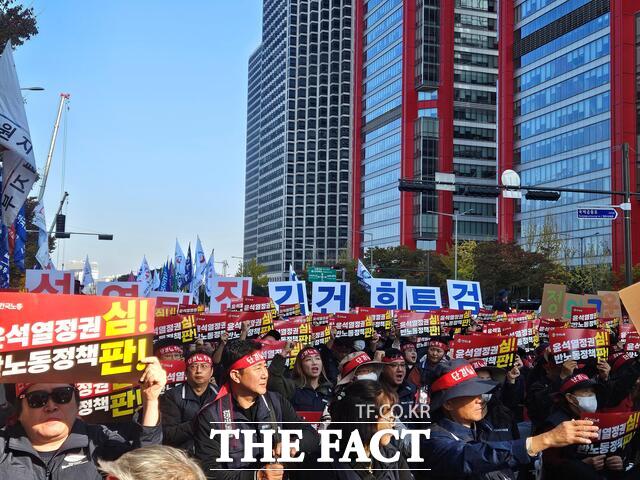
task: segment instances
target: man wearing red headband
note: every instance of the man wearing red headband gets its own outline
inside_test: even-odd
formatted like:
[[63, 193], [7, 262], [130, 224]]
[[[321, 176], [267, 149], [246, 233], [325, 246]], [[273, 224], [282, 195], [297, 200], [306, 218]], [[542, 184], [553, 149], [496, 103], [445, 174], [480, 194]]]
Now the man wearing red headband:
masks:
[[20, 384], [16, 386], [18, 421], [17, 425], [0, 430], [0, 478], [26, 480], [72, 479], [92, 479], [101, 478], [96, 463], [98, 459], [114, 460], [124, 453], [137, 447], [161, 443], [162, 432], [158, 404], [160, 392], [166, 383], [166, 374], [156, 357], [149, 357], [142, 360], [147, 366], [140, 379], [143, 410], [140, 423], [135, 422], [129, 430], [131, 438], [126, 438], [102, 425], [89, 425], [78, 418], [79, 404], [79, 393], [73, 384], [60, 384], [44, 383]]
[[440, 363], [447, 358], [445, 355], [449, 348], [446, 338], [436, 337], [429, 341], [426, 355], [420, 360], [420, 365], [422, 376], [422, 385], [430, 385], [434, 377], [435, 370]]
[[171, 339], [165, 339], [167, 340], [162, 340], [155, 345], [154, 348], [155, 355], [162, 361], [183, 360], [184, 358], [184, 351], [181, 345], [178, 341]]
[[213, 373], [212, 358], [204, 353], [194, 353], [186, 359], [186, 384], [170, 389], [162, 396], [160, 405], [163, 419], [163, 443], [178, 448], [191, 452], [193, 448], [193, 421], [202, 407], [214, 399], [217, 394], [216, 390], [210, 383]]
[[[267, 391], [268, 373], [266, 362], [260, 350], [261, 344], [250, 340], [232, 340], [226, 345], [222, 358], [222, 364], [225, 374], [224, 383], [214, 401], [205, 405], [195, 421], [195, 454], [201, 463], [207, 478], [221, 480], [281, 480], [285, 471], [281, 463], [242, 462], [245, 453], [242, 439], [225, 439], [232, 462], [221, 462], [221, 435], [215, 435], [211, 438], [212, 430], [239, 430], [255, 432], [254, 441], [263, 440], [258, 438], [257, 431], [266, 429], [277, 430], [281, 428], [291, 428], [290, 424], [296, 424], [296, 430], [302, 427], [303, 436], [300, 442], [300, 450], [309, 454], [319, 451], [319, 439], [314, 429], [299, 418], [290, 403], [278, 394]], [[274, 457], [279, 458], [281, 454], [277, 439], [274, 439]], [[254, 449], [254, 458], [263, 458], [264, 452]]]
[[[412, 384], [407, 382], [407, 367], [405, 359], [401, 351], [395, 348], [391, 348], [386, 350], [382, 361], [384, 365], [380, 376], [380, 380], [385, 390], [393, 392], [398, 396], [398, 403], [402, 408], [402, 415], [399, 420], [405, 423], [411, 422], [410, 415], [410, 411], [415, 401], [416, 387]], [[394, 412], [397, 416], [400, 412]]]
[[491, 392], [496, 385], [493, 381], [479, 379], [473, 367], [464, 360], [455, 360], [437, 367], [437, 376], [431, 386], [432, 395], [431, 410], [437, 423], [432, 425], [430, 439], [421, 440], [420, 451], [425, 461], [424, 465], [432, 470], [427, 472], [415, 471], [416, 478], [434, 480], [454, 479], [461, 480], [490, 479], [515, 480], [518, 469], [531, 463], [539, 453], [547, 449], [575, 444], [588, 444], [598, 436], [598, 429], [591, 421], [581, 420], [564, 422], [548, 432], [530, 438], [507, 441], [496, 441], [491, 427], [484, 423], [483, 395]]

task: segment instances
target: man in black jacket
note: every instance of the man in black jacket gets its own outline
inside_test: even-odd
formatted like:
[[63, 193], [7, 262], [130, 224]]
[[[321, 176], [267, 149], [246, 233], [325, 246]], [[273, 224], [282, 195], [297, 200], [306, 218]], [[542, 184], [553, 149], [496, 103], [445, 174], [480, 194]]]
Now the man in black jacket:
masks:
[[79, 406], [79, 392], [72, 384], [18, 384], [17, 389], [18, 424], [0, 430], [0, 479], [38, 480], [82, 480], [101, 479], [96, 464], [98, 459], [112, 460], [129, 450], [147, 445], [160, 444], [162, 439], [158, 401], [159, 394], [166, 383], [166, 374], [155, 356], [142, 360], [147, 366], [140, 380], [143, 408], [141, 424], [136, 424], [132, 438], [128, 440], [100, 425], [88, 425], [77, 418]]
[[[265, 360], [260, 351], [261, 344], [250, 340], [233, 340], [226, 345], [221, 361], [227, 377], [215, 400], [203, 407], [195, 422], [195, 455], [202, 465], [208, 479], [241, 480], [282, 480], [285, 467], [276, 460], [281, 455], [278, 439], [273, 439], [276, 462], [264, 463], [258, 459], [268, 456], [269, 452], [263, 452], [261, 448], [255, 448], [252, 453], [258, 462], [241, 461], [244, 456], [251, 453], [244, 450], [244, 437], [225, 439], [225, 445], [221, 446], [221, 434], [212, 435], [212, 430], [231, 430], [250, 431], [254, 442], [264, 442], [258, 434], [259, 430], [298, 429], [302, 427], [303, 435], [300, 441], [300, 450], [308, 455], [319, 452], [319, 439], [315, 430], [300, 419], [289, 402], [278, 394], [267, 391], [268, 372]], [[223, 461], [223, 453], [228, 453], [231, 462]]]
[[214, 399], [218, 391], [211, 385], [210, 381], [213, 374], [213, 362], [211, 357], [204, 353], [194, 353], [186, 359], [186, 383], [170, 390], [160, 397], [160, 406], [162, 415], [163, 437], [163, 443], [187, 451], [192, 451], [193, 445], [193, 421], [202, 407]]

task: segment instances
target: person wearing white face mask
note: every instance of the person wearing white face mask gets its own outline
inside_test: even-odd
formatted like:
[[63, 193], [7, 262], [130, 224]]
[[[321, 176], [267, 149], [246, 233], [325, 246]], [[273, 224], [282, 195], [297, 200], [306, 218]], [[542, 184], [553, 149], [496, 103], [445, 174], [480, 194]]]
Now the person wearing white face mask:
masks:
[[[638, 478], [636, 468], [626, 471], [626, 466], [621, 455], [607, 455], [587, 456], [575, 445], [562, 448], [550, 449], [544, 452], [543, 457], [544, 478], [562, 478], [566, 480], [578, 479], [582, 480], [623, 479]], [[571, 376], [564, 380], [559, 389], [559, 401], [546, 421], [543, 430], [548, 430], [567, 420], [578, 420], [582, 414], [595, 413], [598, 409], [598, 395], [600, 391], [600, 385], [585, 374], [580, 373]]]

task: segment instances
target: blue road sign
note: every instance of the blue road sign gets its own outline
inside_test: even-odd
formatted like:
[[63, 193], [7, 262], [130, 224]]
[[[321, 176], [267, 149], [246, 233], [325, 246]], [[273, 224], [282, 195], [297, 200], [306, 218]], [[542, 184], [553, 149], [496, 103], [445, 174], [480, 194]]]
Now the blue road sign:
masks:
[[577, 210], [577, 217], [580, 219], [610, 219], [612, 220], [617, 218], [618, 214], [616, 208], [583, 208]]

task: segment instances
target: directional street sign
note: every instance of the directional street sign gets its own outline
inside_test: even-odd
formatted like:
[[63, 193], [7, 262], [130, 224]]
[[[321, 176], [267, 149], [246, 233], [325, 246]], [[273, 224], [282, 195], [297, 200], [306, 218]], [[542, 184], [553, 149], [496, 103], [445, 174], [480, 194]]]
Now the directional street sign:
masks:
[[582, 208], [577, 210], [577, 217], [580, 219], [609, 219], [613, 220], [617, 218], [618, 214], [616, 208]]
[[309, 267], [307, 274], [307, 280], [310, 282], [336, 282], [336, 273], [334, 269], [327, 267]]

